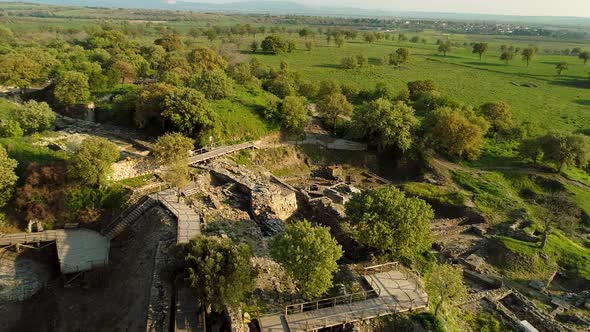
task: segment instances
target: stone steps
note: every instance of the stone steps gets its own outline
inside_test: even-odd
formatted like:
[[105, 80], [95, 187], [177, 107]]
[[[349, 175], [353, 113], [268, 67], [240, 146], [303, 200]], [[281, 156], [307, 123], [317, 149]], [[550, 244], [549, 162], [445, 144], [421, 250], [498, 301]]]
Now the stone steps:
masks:
[[143, 214], [150, 208], [155, 204], [155, 201], [145, 195], [137, 204], [135, 204], [132, 208], [128, 209], [121, 214], [114, 222], [115, 226], [110, 229], [110, 230], [103, 235], [110, 240], [114, 239], [118, 235], [123, 232], [124, 229], [133, 223]]

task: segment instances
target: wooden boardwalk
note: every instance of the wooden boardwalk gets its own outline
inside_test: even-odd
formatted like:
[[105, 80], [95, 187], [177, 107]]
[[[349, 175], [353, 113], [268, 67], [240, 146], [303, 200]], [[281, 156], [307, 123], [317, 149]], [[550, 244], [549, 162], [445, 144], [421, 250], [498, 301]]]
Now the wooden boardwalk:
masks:
[[21, 245], [41, 243], [55, 242], [60, 266], [62, 273], [71, 273], [87, 271], [97, 267], [106, 266], [108, 262], [110, 245], [110, 241], [99, 233], [88, 229], [61, 229], [34, 233], [24, 233], [4, 234], [0, 239], [0, 246]]
[[200, 234], [200, 217], [192, 208], [185, 203], [183, 197], [179, 200], [175, 190], [169, 189], [151, 195], [151, 197], [159, 202], [172, 213], [173, 213], [177, 220], [177, 243], [188, 243], [191, 239]]
[[284, 313], [260, 317], [259, 322], [262, 332], [282, 332], [315, 331], [321, 329], [374, 318], [386, 315], [408, 311], [427, 309], [428, 299], [427, 295], [421, 287], [419, 281], [411, 274], [402, 270], [393, 269], [389, 271], [367, 274], [364, 279], [373, 287], [371, 291], [287, 306]]
[[208, 151], [203, 149], [197, 150], [195, 154], [189, 158], [189, 162], [191, 165], [228, 154], [242, 150], [250, 148], [254, 148], [255, 146], [254, 142], [246, 142], [242, 143], [233, 145], [222, 146], [212, 149]]

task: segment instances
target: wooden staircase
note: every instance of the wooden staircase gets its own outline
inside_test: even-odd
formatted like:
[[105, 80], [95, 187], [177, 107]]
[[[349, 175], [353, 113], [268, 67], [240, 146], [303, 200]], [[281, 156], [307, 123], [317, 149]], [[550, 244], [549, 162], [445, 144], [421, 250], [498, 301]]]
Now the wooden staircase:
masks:
[[102, 233], [107, 239], [111, 240], [113, 239], [125, 230], [125, 228], [132, 224], [143, 214], [151, 207], [156, 204], [156, 201], [147, 196], [144, 196], [135, 204], [128, 208], [124, 211], [112, 222], [106, 228]]

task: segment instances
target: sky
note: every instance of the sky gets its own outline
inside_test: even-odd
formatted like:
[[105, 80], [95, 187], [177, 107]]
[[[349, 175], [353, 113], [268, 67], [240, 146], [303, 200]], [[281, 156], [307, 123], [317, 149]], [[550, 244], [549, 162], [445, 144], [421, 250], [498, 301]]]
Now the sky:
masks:
[[[311, 6], [327, 6], [381, 9], [392, 11], [412, 11], [466, 13], [512, 15], [537, 16], [569, 16], [590, 17], [590, 0], [488, 0], [484, 1], [480, 0], [414, 0], [410, 1], [406, 0], [285, 0], [302, 3]], [[244, 1], [246, 0], [187, 0], [195, 2], [210, 2], [214, 3]]]

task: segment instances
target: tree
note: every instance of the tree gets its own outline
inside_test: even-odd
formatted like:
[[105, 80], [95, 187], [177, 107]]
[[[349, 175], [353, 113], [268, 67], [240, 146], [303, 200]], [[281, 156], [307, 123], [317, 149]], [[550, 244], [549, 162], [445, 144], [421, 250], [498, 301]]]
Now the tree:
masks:
[[512, 117], [512, 113], [510, 105], [505, 102], [501, 101], [494, 103], [486, 103], [480, 106], [481, 113], [485, 119], [489, 121], [492, 127], [493, 132], [496, 133], [507, 130], [513, 126]]
[[214, 311], [222, 313], [226, 306], [236, 309], [249, 293], [254, 290], [256, 274], [251, 262], [252, 253], [250, 247], [246, 244], [236, 245], [229, 239], [199, 235], [188, 243], [177, 246], [175, 251], [173, 273], [176, 283], [189, 287], [195, 294], [195, 300], [204, 307], [211, 305]]
[[123, 84], [127, 81], [133, 81], [135, 78], [137, 73], [136, 69], [133, 64], [127, 61], [123, 60], [116, 60], [111, 66], [112, 69], [117, 73], [120, 78], [120, 82]]
[[588, 136], [581, 134], [568, 134], [556, 132], [553, 132], [539, 138], [541, 147], [543, 151], [543, 160], [545, 161], [554, 163], [557, 167], [558, 172], [562, 172], [566, 166], [576, 166], [582, 168], [588, 165], [590, 158], [590, 139]]
[[182, 40], [180, 35], [176, 33], [171, 33], [173, 34], [169, 34], [165, 35], [158, 39], [154, 41], [155, 44], [163, 47], [167, 52], [178, 51], [183, 49], [183, 45]]
[[164, 103], [165, 107], [161, 115], [170, 121], [176, 129], [188, 136], [192, 137], [204, 130], [209, 129], [214, 127], [216, 119], [215, 114], [206, 99], [204, 94], [194, 89], [188, 88], [181, 88], [166, 97]]
[[399, 102], [394, 105], [386, 99], [380, 98], [367, 104], [359, 111], [354, 113], [352, 121], [353, 128], [363, 137], [368, 139], [382, 149], [391, 147], [395, 147], [402, 151], [408, 150], [411, 146], [413, 142], [412, 134], [419, 124], [418, 120], [414, 114], [414, 110], [403, 102]]
[[333, 127], [335, 129], [338, 117], [342, 115], [347, 116], [353, 115], [352, 114], [353, 109], [352, 106], [344, 95], [340, 93], [333, 93], [326, 97], [319, 105], [319, 109], [322, 115], [329, 119], [331, 122]]
[[376, 39], [376, 37], [375, 33], [371, 32], [368, 32], [363, 35], [364, 40], [369, 43], [373, 43]]
[[426, 278], [426, 288], [430, 301], [434, 303], [435, 307], [434, 315], [438, 317], [439, 309], [447, 303], [460, 300], [464, 298], [468, 295], [466, 287], [463, 282], [463, 272], [460, 267], [456, 267], [450, 264], [435, 264]]
[[224, 71], [218, 69], [202, 72], [195, 80], [193, 86], [203, 93], [209, 99], [221, 99], [225, 98], [229, 96], [233, 93], [233, 83], [231, 79], [226, 75]]
[[569, 68], [568, 64], [565, 62], [561, 62], [556, 65], [556, 68], [558, 75], [561, 75], [563, 71], [568, 70]]
[[504, 61], [506, 65], [513, 59], [514, 55], [514, 53], [510, 51], [505, 51], [501, 53], [500, 60]]
[[390, 54], [389, 59], [389, 64], [392, 65], [397, 65], [405, 63], [409, 60], [410, 54], [409, 50], [406, 48], [398, 48], [395, 52], [395, 53]]
[[284, 39], [280, 37], [275, 35], [271, 35], [266, 37], [261, 43], [261, 47], [264, 52], [274, 54], [279, 54], [287, 52], [289, 47], [288, 43]]
[[357, 61], [357, 63], [359, 67], [363, 67], [367, 65], [368, 63], [368, 61], [367, 57], [363, 54], [357, 54], [355, 57]]
[[534, 48], [525, 48], [527, 49], [523, 49], [521, 54], [523, 61], [525, 61], [528, 68], [529, 65], [536, 53]]
[[252, 42], [250, 46], [250, 50], [251, 48], [252, 53], [254, 53], [258, 50], [259, 46], [258, 42], [256, 40], [252, 41]]
[[451, 156], [462, 157], [469, 159], [475, 159], [479, 157], [480, 153], [480, 147], [483, 142], [484, 135], [487, 130], [484, 126], [479, 124], [481, 118], [477, 119], [479, 121], [473, 121], [460, 110], [453, 109], [446, 107], [430, 113], [425, 122], [426, 131], [428, 134], [428, 138], [433, 144], [437, 150]]
[[590, 51], [582, 51], [584, 52], [580, 52], [578, 56], [581, 60], [583, 60], [584, 65], [586, 65], [588, 61], [589, 59], [590, 61]]
[[561, 228], [570, 228], [580, 221], [581, 211], [575, 202], [570, 198], [566, 192], [562, 191], [558, 191], [550, 194], [544, 198], [543, 204], [547, 211], [542, 215], [541, 219], [543, 227], [543, 237], [541, 245], [541, 250], [545, 249], [549, 235], [551, 234], [553, 227], [557, 226]]
[[286, 96], [281, 106], [281, 120], [284, 127], [289, 130], [293, 132], [302, 132], [305, 127], [309, 121], [308, 111], [306, 105], [306, 99], [303, 97], [290, 96]]
[[148, 86], [141, 92], [136, 100], [134, 119], [135, 124], [140, 128], [144, 128], [150, 125], [150, 124], [158, 126], [160, 129], [164, 129], [164, 120], [161, 113], [165, 106], [165, 100], [167, 96], [172, 94], [177, 91], [176, 87], [172, 85], [164, 83], [155, 83]]
[[440, 42], [438, 49], [438, 52], [443, 53], [443, 56], [447, 57], [446, 56], [448, 52], [451, 52], [452, 48], [450, 41]]
[[380, 188], [355, 194], [345, 206], [347, 217], [352, 229], [353, 237], [360, 243], [375, 250], [391, 259], [407, 259], [412, 261], [431, 247], [431, 238], [430, 223], [434, 216], [431, 206], [421, 199], [413, 197], [409, 198], [395, 186], [385, 186]]
[[332, 94], [341, 92], [341, 86], [339, 82], [333, 79], [328, 79], [330, 80], [325, 80], [320, 82], [320, 88], [319, 86], [318, 96], [321, 97], [326, 97]]
[[539, 160], [543, 155], [543, 151], [541, 141], [537, 138], [531, 138], [523, 140], [520, 144], [519, 149], [519, 154], [522, 158], [527, 159], [531, 159], [535, 165], [536, 165]]
[[56, 115], [47, 103], [43, 102], [38, 102], [31, 100], [24, 103], [23, 107], [19, 108], [15, 111], [15, 119], [26, 133], [32, 133], [46, 130], [52, 127], [56, 119]]
[[343, 256], [342, 248], [330, 234], [328, 228], [313, 225], [306, 220], [288, 225], [285, 233], [274, 237], [269, 244], [271, 257], [285, 268], [290, 275], [295, 279], [300, 290], [306, 298], [318, 298], [333, 286], [333, 275], [338, 269], [337, 261]]
[[152, 153], [156, 162], [164, 170], [163, 174], [164, 180], [172, 185], [177, 191], [179, 199], [181, 189], [185, 187], [188, 182], [189, 172], [189, 151], [193, 150], [194, 146], [192, 140], [179, 133], [171, 133], [159, 137], [152, 149]]
[[420, 96], [422, 94], [438, 90], [436, 83], [432, 80], [419, 80], [417, 81], [412, 81], [407, 83], [409, 93], [411, 101], [416, 101]]
[[79, 147], [70, 158], [68, 168], [68, 176], [78, 179], [85, 183], [99, 188], [105, 184], [112, 171], [112, 165], [119, 159], [120, 153], [119, 149], [115, 144], [104, 138], [98, 137], [91, 137], [84, 140]]
[[474, 43], [473, 46], [472, 53], [478, 53], [481, 61], [483, 55], [488, 49], [488, 44], [486, 43]]
[[17, 175], [15, 174], [15, 170], [18, 164], [16, 160], [9, 158], [8, 154], [5, 148], [0, 144], [0, 207], [5, 206], [11, 198], [13, 194], [16, 183], [18, 179]]
[[191, 67], [194, 71], [201, 71], [224, 70], [227, 68], [227, 62], [219, 55], [213, 50], [209, 48], [198, 48], [191, 51], [188, 56], [188, 62]]
[[346, 56], [348, 57], [343, 57], [341, 61], [342, 67], [346, 69], [354, 69], [358, 67], [358, 65], [357, 58], [354, 56]]
[[311, 51], [313, 46], [313, 43], [310, 41], [306, 41], [305, 44], [305, 48], [309, 51]]
[[87, 103], [90, 99], [90, 93], [88, 81], [88, 77], [81, 73], [74, 71], [67, 71], [58, 79], [54, 91], [55, 98], [68, 108], [77, 104]]

